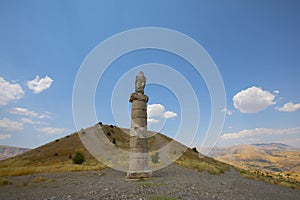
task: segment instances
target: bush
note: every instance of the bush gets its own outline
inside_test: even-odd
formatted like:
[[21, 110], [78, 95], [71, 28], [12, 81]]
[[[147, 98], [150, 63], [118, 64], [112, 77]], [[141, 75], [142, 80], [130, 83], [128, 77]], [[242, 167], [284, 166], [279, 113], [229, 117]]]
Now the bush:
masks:
[[0, 177], [0, 186], [6, 185], [10, 185], [13, 183], [7, 179], [8, 178]]
[[196, 147], [192, 148], [193, 151], [197, 153], [199, 153]]
[[85, 160], [84, 155], [82, 153], [78, 152], [77, 152], [73, 159], [73, 163], [76, 164], [82, 164]]
[[159, 153], [157, 152], [153, 155], [151, 155], [151, 159], [153, 163], [158, 163], [159, 161]]
[[116, 139], [114, 137], [112, 140], [113, 145], [114, 144], [116, 144]]

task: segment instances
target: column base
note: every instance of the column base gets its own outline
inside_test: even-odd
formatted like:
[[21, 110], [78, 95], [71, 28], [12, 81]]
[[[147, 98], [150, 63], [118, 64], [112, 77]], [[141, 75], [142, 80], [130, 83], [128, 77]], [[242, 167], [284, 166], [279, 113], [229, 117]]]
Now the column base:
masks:
[[128, 171], [126, 175], [126, 179], [131, 180], [137, 180], [145, 178], [149, 178], [152, 177], [152, 171], [148, 170], [149, 171], [139, 171], [141, 172], [133, 171]]

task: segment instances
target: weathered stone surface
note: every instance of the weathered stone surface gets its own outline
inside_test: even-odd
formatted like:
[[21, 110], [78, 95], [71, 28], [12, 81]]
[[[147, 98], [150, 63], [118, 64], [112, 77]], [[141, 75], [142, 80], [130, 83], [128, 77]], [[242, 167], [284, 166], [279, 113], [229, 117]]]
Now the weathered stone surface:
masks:
[[135, 89], [135, 93], [132, 93], [129, 100], [132, 104], [131, 120], [130, 141], [129, 167], [126, 178], [128, 179], [132, 179], [147, 178], [151, 177], [152, 173], [149, 169], [148, 164], [148, 143], [147, 138], [148, 140], [147, 123], [147, 108], [148, 96], [144, 94], [144, 88], [146, 83], [146, 79], [142, 71], [136, 76]]
[[143, 179], [146, 178], [151, 178], [152, 176], [152, 171], [140, 171], [136, 172], [132, 172], [127, 174], [126, 178], [128, 179], [137, 180], [143, 178]]
[[[147, 119], [143, 118], [135, 118], [133, 119], [132, 120], [131, 127], [133, 128], [137, 127], [135, 128], [140, 128], [148, 126], [147, 125]], [[139, 133], [142, 133], [142, 131], [139, 131]]]
[[146, 83], [146, 77], [145, 77], [143, 72], [141, 70], [137, 76], [136, 75], [135, 86], [135, 91], [139, 93], [144, 94], [144, 90]]
[[147, 108], [147, 103], [146, 105], [144, 100], [140, 100], [134, 99], [136, 100], [134, 104], [132, 104], [132, 110], [138, 109], [141, 110], [139, 109], [143, 110], [146, 110]]
[[139, 110], [135, 109], [137, 110], [132, 110], [132, 119], [139, 118], [144, 118], [145, 119], [146, 118], [147, 120], [147, 114], [145, 110]]
[[[145, 102], [147, 103], [149, 99], [148, 96], [140, 93], [135, 93], [137, 92], [133, 93], [132, 93], [130, 97], [129, 102], [132, 102], [133, 100], [142, 101], [140, 102]], [[138, 105], [137, 103], [136, 105]]]
[[133, 153], [146, 153], [146, 154], [148, 153], [147, 138], [143, 137], [139, 137], [135, 136], [137, 137], [131, 137], [130, 140], [130, 152]]

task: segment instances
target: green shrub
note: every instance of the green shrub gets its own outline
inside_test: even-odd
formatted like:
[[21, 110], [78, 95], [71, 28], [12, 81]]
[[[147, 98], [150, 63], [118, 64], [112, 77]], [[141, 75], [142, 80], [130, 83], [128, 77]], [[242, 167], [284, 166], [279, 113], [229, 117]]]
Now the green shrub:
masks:
[[85, 160], [85, 158], [83, 154], [79, 152], [77, 152], [73, 159], [73, 163], [76, 164], [82, 164]]
[[157, 151], [155, 154], [151, 155], [151, 159], [153, 163], [158, 163], [159, 161], [159, 154]]
[[10, 185], [13, 183], [7, 179], [8, 178], [0, 177], [0, 186], [6, 185]]
[[197, 153], [199, 153], [196, 147], [192, 148], [193, 151]]

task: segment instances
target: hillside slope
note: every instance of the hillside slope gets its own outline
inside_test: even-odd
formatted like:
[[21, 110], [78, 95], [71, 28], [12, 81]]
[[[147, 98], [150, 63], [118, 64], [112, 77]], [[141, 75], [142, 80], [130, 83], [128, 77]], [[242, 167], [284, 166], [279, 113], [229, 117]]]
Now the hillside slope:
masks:
[[[74, 133], [63, 138], [59, 139], [37, 148], [24, 153], [15, 157], [0, 161], [0, 167], [1, 169], [0, 176], [9, 176], [20, 175], [44, 172], [76, 171], [93, 170], [100, 170], [106, 168], [104, 164], [95, 159], [86, 149], [82, 143], [78, 134], [79, 133]], [[221, 173], [229, 169], [228, 165], [208, 157], [199, 157], [199, 154], [188, 148], [187, 150], [175, 163], [182, 166], [212, 173]], [[124, 149], [129, 149], [129, 136], [127, 133], [126, 129], [121, 129], [115, 126], [109, 125], [102, 125], [98, 124], [94, 126], [80, 131], [82, 133], [98, 126], [102, 127], [103, 132], [96, 134], [103, 134], [113, 143], [118, 147]], [[171, 140], [171, 139], [161, 134], [149, 132], [150, 137], [148, 141], [149, 150], [153, 151], [163, 146]], [[77, 152], [81, 152], [85, 158], [85, 162], [81, 165], [72, 164], [72, 159]], [[177, 146], [183, 146], [179, 142]], [[173, 150], [174, 154], [176, 154], [176, 149]]]
[[289, 146], [284, 144], [276, 143], [272, 143], [268, 144], [263, 144], [241, 145], [225, 147], [215, 147], [209, 155], [220, 161], [228, 163], [248, 170], [257, 171], [264, 173], [271, 174], [278, 176], [283, 177], [290, 179], [294, 179], [300, 181], [300, 149]]

